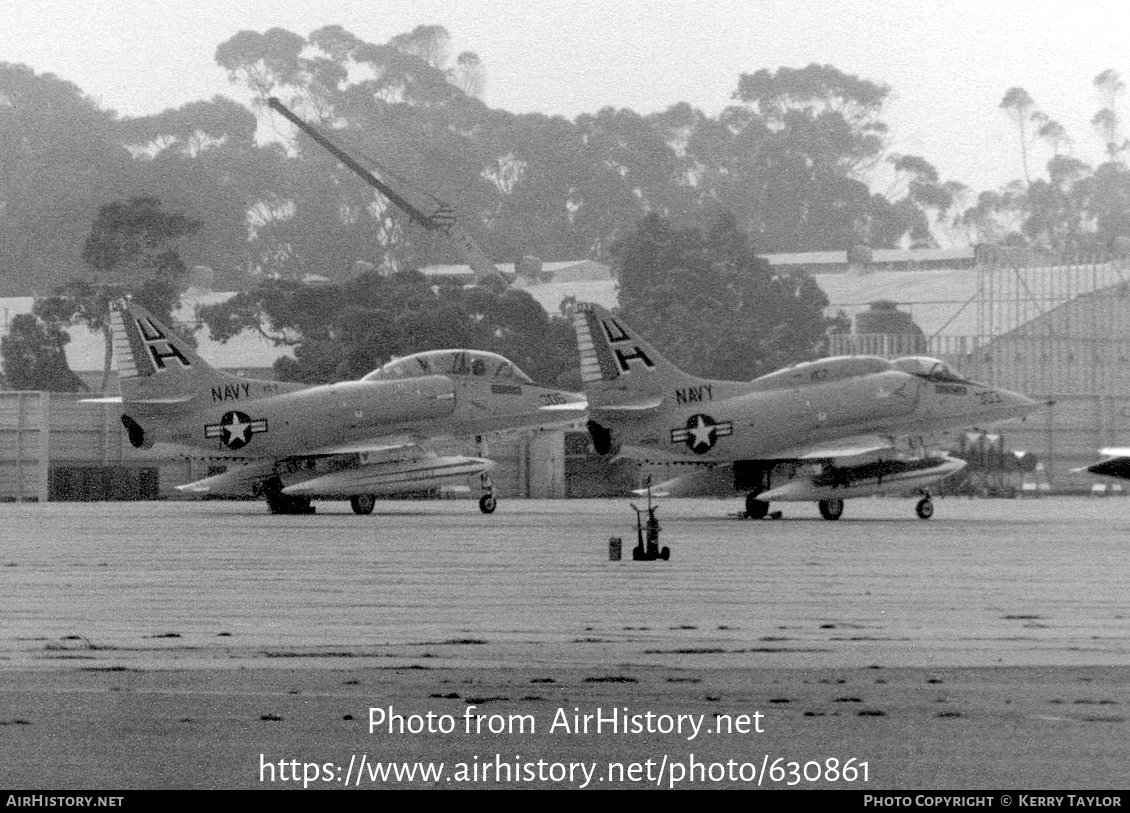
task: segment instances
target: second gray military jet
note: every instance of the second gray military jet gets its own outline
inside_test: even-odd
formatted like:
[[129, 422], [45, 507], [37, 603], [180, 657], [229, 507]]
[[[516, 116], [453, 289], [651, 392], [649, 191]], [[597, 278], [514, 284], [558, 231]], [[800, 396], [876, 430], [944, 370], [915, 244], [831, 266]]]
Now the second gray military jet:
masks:
[[619, 318], [597, 305], [581, 304], [574, 317], [583, 379], [591, 413], [587, 425], [596, 452], [652, 462], [685, 464], [692, 472], [653, 487], [658, 494], [679, 495], [746, 493], [746, 517], [765, 518], [773, 500], [816, 501], [825, 520], [840, 518], [846, 498], [912, 490], [921, 494], [915, 510], [923, 520], [934, 514], [928, 485], [963, 468], [966, 462], [934, 450], [943, 431], [991, 425], [1025, 416], [1042, 405], [1023, 395], [966, 379], [936, 358], [912, 357], [893, 360], [864, 356], [826, 358], [789, 367], [748, 382], [701, 379], [679, 370]]

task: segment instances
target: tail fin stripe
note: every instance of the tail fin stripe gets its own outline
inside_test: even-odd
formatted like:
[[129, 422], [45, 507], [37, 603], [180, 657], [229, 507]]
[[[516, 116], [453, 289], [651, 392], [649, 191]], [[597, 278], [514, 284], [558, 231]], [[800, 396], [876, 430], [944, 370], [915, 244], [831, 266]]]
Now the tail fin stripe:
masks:
[[119, 308], [112, 308], [110, 313], [111, 321], [112, 351], [114, 362], [120, 378], [135, 378], [139, 376], [139, 371], [135, 362], [132, 346], [125, 328], [122, 312]]
[[123, 404], [154, 405], [165, 404], [180, 405], [175, 408], [182, 411], [193, 399], [204, 396], [216, 386], [233, 382], [234, 378], [212, 368], [193, 352], [192, 347], [139, 305], [122, 299], [114, 304], [111, 314], [112, 346], [118, 371]]
[[644, 403], [647, 409], [654, 409], [656, 399], [679, 398], [679, 388], [704, 386], [713, 383], [682, 371], [667, 359], [632, 328], [604, 308], [590, 303], [577, 303], [573, 322], [580, 359], [580, 372], [590, 406], [596, 408], [621, 409], [629, 406], [634, 410]]
[[601, 363], [600, 357], [597, 346], [593, 339], [589, 319], [592, 315], [587, 311], [580, 311], [575, 316], [574, 323], [580, 357], [580, 366], [583, 383], [593, 383], [606, 379], [605, 368]]

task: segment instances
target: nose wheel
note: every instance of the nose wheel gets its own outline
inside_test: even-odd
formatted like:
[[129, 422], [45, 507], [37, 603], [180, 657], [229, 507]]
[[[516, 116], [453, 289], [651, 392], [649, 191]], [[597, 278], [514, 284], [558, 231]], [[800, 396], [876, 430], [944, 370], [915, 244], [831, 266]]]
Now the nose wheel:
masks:
[[916, 505], [915, 510], [918, 517], [924, 520], [929, 519], [933, 516], [934, 508], [931, 497], [927, 493]]
[[[489, 471], [485, 471], [480, 474], [480, 485], [483, 492], [479, 500], [480, 511], [484, 514], [491, 514], [495, 511], [497, 504], [492, 478]], [[484, 458], [489, 456], [486, 437], [481, 435], [476, 437], [476, 441], [478, 448], [479, 456]]]

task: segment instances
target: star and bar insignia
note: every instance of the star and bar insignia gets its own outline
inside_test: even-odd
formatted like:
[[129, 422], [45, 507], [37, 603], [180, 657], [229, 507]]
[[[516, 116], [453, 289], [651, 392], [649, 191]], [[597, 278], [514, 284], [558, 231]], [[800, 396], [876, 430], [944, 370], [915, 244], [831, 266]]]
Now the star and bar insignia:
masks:
[[731, 421], [717, 422], [710, 416], [703, 414], [695, 414], [689, 418], [685, 428], [673, 429], [671, 433], [671, 443], [685, 442], [691, 451], [697, 454], [703, 454], [713, 448], [719, 437], [733, 435], [733, 426]]
[[222, 444], [231, 450], [237, 450], [245, 446], [254, 434], [268, 432], [268, 424], [266, 419], [253, 419], [244, 413], [237, 411], [229, 411], [222, 416], [220, 423], [205, 425], [205, 438], [219, 438]]

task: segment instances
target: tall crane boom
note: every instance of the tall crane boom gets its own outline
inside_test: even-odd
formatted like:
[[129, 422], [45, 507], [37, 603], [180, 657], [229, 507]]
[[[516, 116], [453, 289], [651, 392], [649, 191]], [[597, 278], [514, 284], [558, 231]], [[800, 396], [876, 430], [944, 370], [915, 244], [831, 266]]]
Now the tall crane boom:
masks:
[[[395, 188], [359, 161], [319, 128], [300, 118], [275, 97], [270, 97], [267, 102], [269, 107], [283, 116], [330, 153], [362, 179], [408, 215], [413, 222], [430, 231], [439, 232], [453, 242], [475, 274], [476, 281], [499, 276], [498, 269], [469, 233], [458, 221], [454, 208], [430, 193]], [[418, 205], [409, 200], [409, 196], [427, 198]], [[434, 207], [430, 213], [423, 209]]]

